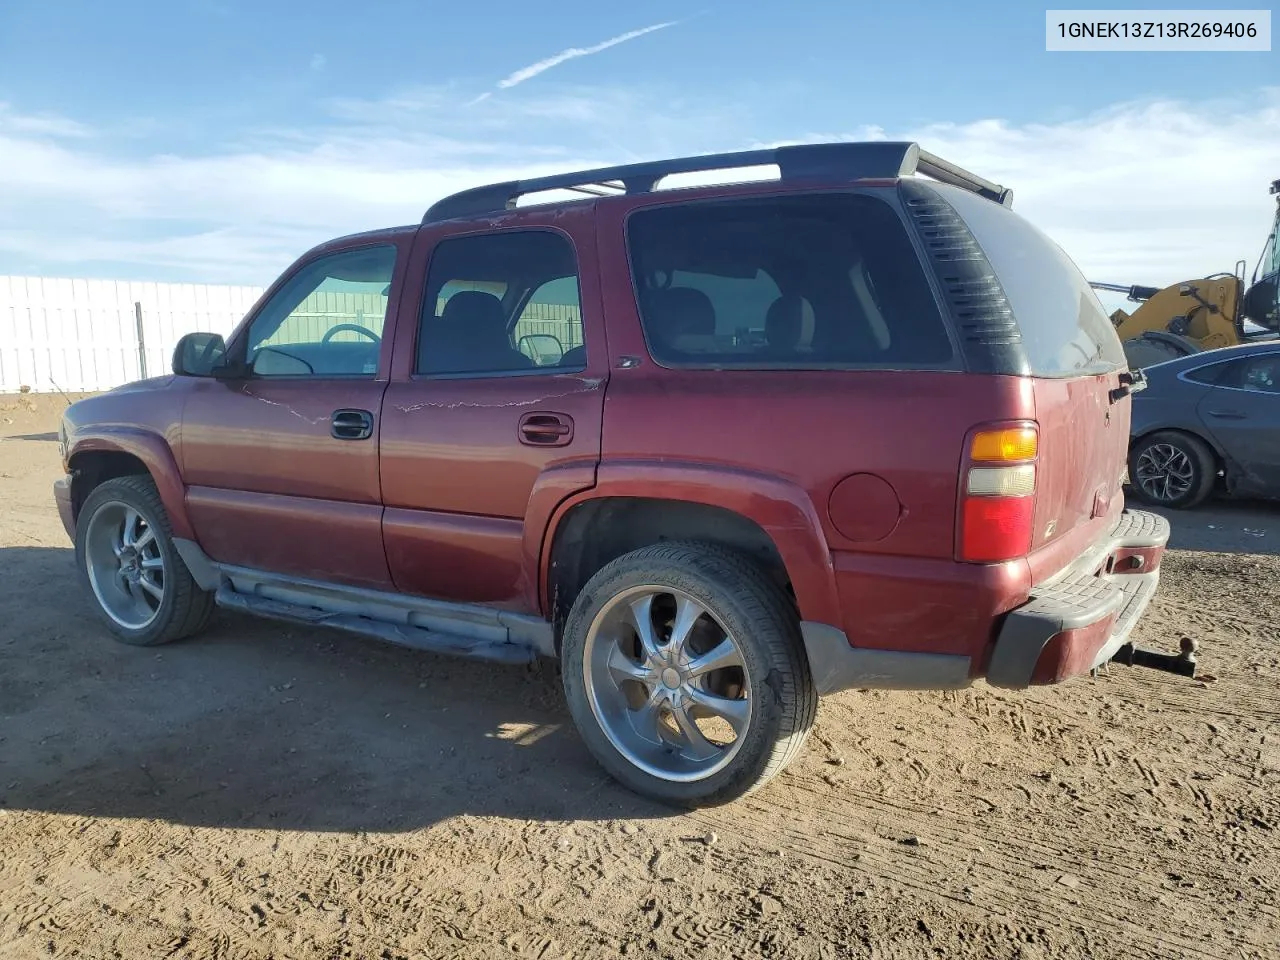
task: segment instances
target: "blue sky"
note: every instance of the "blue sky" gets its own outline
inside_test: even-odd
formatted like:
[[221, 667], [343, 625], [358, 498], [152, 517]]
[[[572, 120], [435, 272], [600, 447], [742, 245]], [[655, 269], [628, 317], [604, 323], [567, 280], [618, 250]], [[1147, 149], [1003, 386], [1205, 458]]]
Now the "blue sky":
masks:
[[1001, 2], [878, 4], [831, 2], [608, 5], [567, 2], [544, 5], [486, 0], [446, 5], [394, 0], [284, 2], [280, 0], [116, 0], [5, 0], [0, 6], [0, 273], [264, 284], [307, 246], [335, 233], [415, 219], [438, 195], [483, 181], [596, 164], [790, 141], [868, 136], [919, 137], [924, 145], [1014, 187], [1017, 206], [1056, 237], [1097, 279], [1158, 283], [1231, 268], [1236, 259], [1256, 259], [1273, 210], [1266, 183], [1280, 176], [1280, 53], [1045, 53], [1043, 5]]

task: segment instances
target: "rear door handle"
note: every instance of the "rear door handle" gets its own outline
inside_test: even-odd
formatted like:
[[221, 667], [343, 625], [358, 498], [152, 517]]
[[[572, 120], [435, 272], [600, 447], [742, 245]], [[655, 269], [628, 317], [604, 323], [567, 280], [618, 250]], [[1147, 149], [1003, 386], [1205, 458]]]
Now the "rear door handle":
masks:
[[546, 446], [561, 446], [571, 442], [573, 435], [572, 419], [565, 415], [552, 413], [527, 413], [519, 419], [519, 432], [521, 442], [529, 445]]
[[372, 434], [374, 418], [370, 411], [355, 409], [340, 409], [333, 413], [331, 419], [331, 434], [335, 439], [350, 440], [360, 440], [369, 438]]
[[1210, 410], [1205, 412], [1210, 416], [1222, 419], [1233, 419], [1238, 420], [1247, 419], [1247, 415], [1243, 412], [1232, 410]]

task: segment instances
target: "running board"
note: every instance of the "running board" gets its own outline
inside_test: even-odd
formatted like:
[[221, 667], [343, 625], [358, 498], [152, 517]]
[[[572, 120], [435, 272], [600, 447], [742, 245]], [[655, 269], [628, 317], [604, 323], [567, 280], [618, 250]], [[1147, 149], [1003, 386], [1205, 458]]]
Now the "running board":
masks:
[[539, 618], [476, 604], [446, 602], [421, 597], [281, 576], [244, 568], [216, 565], [220, 582], [214, 597], [218, 606], [270, 619], [342, 630], [425, 651], [516, 664], [534, 663], [540, 656], [555, 656], [554, 637], [551, 624]]
[[350, 614], [331, 612], [239, 593], [224, 587], [216, 593], [216, 602], [221, 607], [241, 611], [257, 617], [312, 626], [327, 627], [375, 638], [398, 645], [436, 653], [518, 664], [534, 663], [539, 655], [532, 646], [509, 642], [497, 642], [480, 638], [469, 638], [413, 626], [387, 622]]

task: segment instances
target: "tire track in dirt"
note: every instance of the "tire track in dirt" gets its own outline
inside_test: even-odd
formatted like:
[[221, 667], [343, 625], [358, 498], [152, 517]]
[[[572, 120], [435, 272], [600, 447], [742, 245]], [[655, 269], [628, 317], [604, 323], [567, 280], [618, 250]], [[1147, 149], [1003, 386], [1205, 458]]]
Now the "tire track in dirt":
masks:
[[[1193, 777], [1220, 780], [1221, 774], [1170, 774], [1166, 768], [1185, 759], [1174, 755], [1162, 764], [1136, 742], [1148, 733], [1140, 726], [1123, 730], [1133, 744], [1114, 741], [1106, 730], [1078, 739], [1074, 714], [1132, 709], [1148, 727], [1160, 723], [1160, 714], [1182, 710], [1201, 714], [1219, 704], [1245, 727], [1267, 723], [1278, 700], [1267, 692], [1234, 698], [1234, 684], [1189, 694], [1186, 687], [1166, 682], [1143, 698], [1117, 684], [1103, 689], [1104, 703], [1075, 703], [1064, 709], [1054, 703], [1054, 695], [1011, 702], [1005, 695], [962, 694], [982, 736], [1001, 729], [1015, 743], [1055, 747], [1060, 758], [1071, 748], [1104, 773], [1099, 787], [1096, 780], [1068, 790], [1075, 812], [1014, 778], [1004, 788], [1021, 790], [1041, 827], [1010, 832], [1017, 819], [997, 816], [980, 819], [942, 804], [901, 799], [897, 783], [894, 798], [847, 788], [848, 779], [794, 773], [791, 785], [811, 800], [778, 810], [758, 799], [734, 809], [701, 814], [706, 823], [742, 834], [757, 843], [779, 845], [814, 862], [862, 869], [918, 892], [968, 903], [979, 889], [985, 903], [1012, 917], [1028, 911], [1065, 933], [1099, 928], [1118, 955], [1138, 957], [1175, 950], [1182, 956], [1204, 960], [1221, 956], [1220, 947], [1184, 927], [1179, 890], [1237, 884], [1241, 879], [1209, 869], [1219, 861], [1211, 847], [1200, 857], [1188, 857], [1185, 847], [1175, 859], [1139, 839], [1128, 840], [1089, 829], [1086, 842], [1077, 850], [1073, 833], [1055, 840], [1076, 815], [1097, 813], [1088, 803], [1113, 806], [1127, 784], [1137, 784], [1152, 802], [1186, 805], [1185, 821], [1221, 827], [1223, 801]], [[1273, 902], [1251, 904], [1255, 921], [1274, 929], [1280, 913]], [[969, 795], [994, 815], [1002, 806], [990, 796], [997, 783]], [[825, 736], [828, 753], [839, 752], [838, 737]], [[956, 893], [956, 876], [969, 877], [967, 892]], [[930, 837], [926, 846], [915, 845], [913, 831]], [[870, 754], [867, 736], [858, 734], [857, 746]], [[1223, 923], [1230, 924], [1229, 911], [1214, 905]], [[836, 824], [859, 824], [862, 830], [834, 829]], [[1242, 934], [1234, 938], [1240, 948], [1252, 946]], [[912, 757], [906, 768], [918, 771], [922, 762]], [[1266, 811], [1250, 820], [1266, 823]]]
[[[857, 800], [832, 803], [829, 796], [819, 798], [817, 789], [806, 790], [826, 803], [822, 820], [807, 817], [785, 831], [787, 850], [823, 864], [859, 868], [922, 895], [967, 904], [974, 902], [954, 889], [958, 859], [973, 891], [979, 889], [987, 907], [994, 907], [1010, 918], [1030, 912], [1040, 923], [1066, 934], [1099, 927], [1114, 935], [1111, 945], [1123, 956], [1146, 958], [1174, 947], [1184, 956], [1198, 960], [1220, 960], [1214, 948], [1174, 932], [1179, 925], [1176, 913], [1168, 910], [1165, 924], [1152, 924], [1164, 933], [1145, 930], [1127, 917], [1134, 905], [1121, 912], [1106, 902], [1107, 890], [1087, 880], [1100, 872], [1116, 879], [1145, 902], [1147, 909], [1157, 906], [1161, 889], [1148, 880], [1044, 844], [1030, 845], [1016, 838], [993, 836], [976, 830], [950, 827], [937, 820], [923, 820], [928, 841], [909, 847], [885, 836], [892, 822], [906, 827], [900, 815], [902, 808], [863, 794]], [[722, 830], [732, 829], [760, 844], [776, 837], [776, 812], [753, 810], [733, 819], [703, 816]], [[873, 832], [844, 834], [822, 826], [823, 822], [867, 822], [869, 809], [880, 815], [874, 822], [882, 828]], [[1042, 876], [1067, 877], [1070, 887], [1058, 884], [1064, 892], [1058, 895]], [[985, 854], [989, 850], [998, 850], [999, 860]], [[932, 851], [945, 849], [947, 861]]]

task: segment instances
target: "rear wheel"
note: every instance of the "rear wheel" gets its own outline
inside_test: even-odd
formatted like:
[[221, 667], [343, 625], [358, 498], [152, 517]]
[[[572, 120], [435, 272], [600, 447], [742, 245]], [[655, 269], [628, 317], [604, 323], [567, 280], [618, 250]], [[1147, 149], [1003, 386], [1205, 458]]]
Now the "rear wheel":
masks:
[[1210, 448], [1202, 441], [1191, 435], [1163, 430], [1142, 439], [1131, 448], [1129, 468], [1131, 481], [1139, 497], [1149, 504], [1176, 509], [1186, 509], [1202, 503], [1212, 492], [1216, 474], [1216, 461]]
[[1200, 352], [1200, 347], [1189, 338], [1163, 331], [1149, 331], [1122, 343], [1128, 364], [1131, 369], [1139, 369]]
[[118, 640], [132, 645], [151, 646], [181, 639], [204, 629], [214, 609], [213, 594], [200, 590], [174, 547], [169, 520], [154, 484], [150, 477], [128, 476], [107, 480], [90, 493], [80, 511], [76, 531], [76, 561], [83, 580], [109, 630]]
[[574, 720], [592, 754], [611, 775], [634, 791], [664, 803], [691, 806], [729, 801], [754, 791], [782, 770], [802, 748], [814, 720], [817, 699], [803, 652], [798, 619], [787, 597], [760, 569], [744, 557], [709, 543], [677, 542], [643, 548], [613, 561], [593, 576], [577, 598], [566, 622], [562, 652], [565, 694]]

